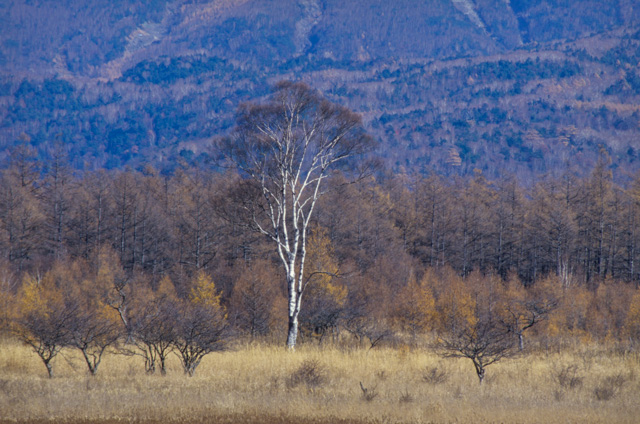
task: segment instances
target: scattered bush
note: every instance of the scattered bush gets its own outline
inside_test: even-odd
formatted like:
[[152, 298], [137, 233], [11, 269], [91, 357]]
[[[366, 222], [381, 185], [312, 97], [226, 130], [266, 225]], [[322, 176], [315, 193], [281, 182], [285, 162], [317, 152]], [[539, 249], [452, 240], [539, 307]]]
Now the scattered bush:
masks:
[[553, 378], [561, 388], [566, 389], [576, 389], [581, 387], [583, 382], [583, 377], [580, 373], [579, 367], [576, 365], [568, 365], [554, 370]]
[[423, 381], [427, 383], [432, 385], [436, 385], [444, 383], [449, 379], [449, 371], [442, 367], [436, 366], [426, 367], [423, 373], [422, 377]]
[[287, 388], [294, 388], [300, 385], [305, 385], [307, 388], [312, 389], [322, 386], [326, 381], [326, 369], [316, 360], [306, 360], [291, 374], [287, 382]]
[[411, 403], [415, 400], [412, 394], [411, 394], [408, 390], [408, 389], [401, 393], [401, 394], [399, 399], [400, 403]]
[[627, 381], [628, 381], [629, 377], [625, 376], [620, 373], [610, 376], [605, 377], [594, 389], [594, 395], [597, 400], [602, 401], [607, 401], [615, 397], [620, 392]]
[[361, 381], [360, 383], [360, 387], [362, 391], [362, 399], [368, 402], [370, 402], [374, 400], [378, 395], [377, 389], [377, 385], [371, 388], [365, 388]]

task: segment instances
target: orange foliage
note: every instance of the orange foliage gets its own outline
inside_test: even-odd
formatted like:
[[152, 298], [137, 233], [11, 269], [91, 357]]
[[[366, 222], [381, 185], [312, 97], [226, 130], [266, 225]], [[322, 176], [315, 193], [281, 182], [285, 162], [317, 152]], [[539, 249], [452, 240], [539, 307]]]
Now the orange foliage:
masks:
[[432, 329], [434, 325], [436, 315], [435, 304], [435, 300], [429, 282], [430, 275], [427, 272], [419, 284], [412, 277], [404, 288], [403, 287], [396, 297], [396, 307], [394, 313], [394, 318], [401, 328], [414, 334]]
[[194, 304], [208, 307], [214, 310], [221, 310], [225, 309], [221, 305], [221, 294], [217, 289], [211, 277], [203, 271], [199, 271], [195, 276], [190, 294], [190, 301]]
[[287, 322], [286, 307], [286, 297], [281, 287], [282, 279], [275, 268], [267, 261], [257, 261], [246, 268], [241, 274], [235, 283], [230, 301], [230, 315], [234, 317], [236, 324], [240, 330], [246, 332], [252, 337], [260, 335], [265, 335], [271, 332], [285, 331], [287, 327], [277, 328]]
[[307, 299], [312, 298], [319, 300], [323, 303], [329, 303], [340, 308], [344, 305], [348, 295], [348, 291], [344, 284], [338, 279], [339, 268], [336, 260], [331, 242], [325, 230], [321, 228], [315, 228], [311, 233], [308, 240], [307, 255], [307, 260], [305, 270], [307, 285], [305, 289], [305, 296]]
[[640, 291], [636, 290], [631, 299], [628, 311], [626, 318], [624, 327], [624, 331], [625, 335], [636, 342], [640, 341]]
[[436, 321], [436, 329], [439, 331], [454, 331], [458, 328], [463, 327], [473, 327], [477, 321], [476, 312], [476, 301], [465, 283], [465, 281], [450, 268], [446, 268], [437, 275], [429, 274], [423, 278], [423, 282], [432, 286], [433, 292], [436, 300], [435, 302], [437, 314]]

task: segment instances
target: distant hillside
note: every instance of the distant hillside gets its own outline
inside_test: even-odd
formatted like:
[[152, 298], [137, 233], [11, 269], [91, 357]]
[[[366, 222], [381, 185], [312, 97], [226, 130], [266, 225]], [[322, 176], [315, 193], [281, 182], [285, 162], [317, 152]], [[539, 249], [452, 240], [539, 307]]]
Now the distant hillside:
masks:
[[168, 171], [180, 160], [197, 161], [206, 159], [208, 140], [233, 126], [233, 113], [239, 102], [263, 97], [272, 83], [284, 78], [305, 80], [331, 98], [362, 113], [370, 131], [382, 141], [381, 151], [391, 167], [463, 176], [479, 168], [489, 175], [510, 172], [526, 179], [543, 172], [559, 172], [567, 166], [580, 168], [593, 164], [601, 146], [609, 151], [614, 166], [625, 172], [637, 172], [640, 162], [640, 0], [597, 1], [581, 0], [433, 0], [428, 2], [409, 0], [229, 0], [223, 1], [17, 0], [0, 4], [0, 160], [12, 145], [27, 142], [37, 147], [44, 159], [51, 141], [65, 141], [78, 168], [138, 166], [148, 162]]

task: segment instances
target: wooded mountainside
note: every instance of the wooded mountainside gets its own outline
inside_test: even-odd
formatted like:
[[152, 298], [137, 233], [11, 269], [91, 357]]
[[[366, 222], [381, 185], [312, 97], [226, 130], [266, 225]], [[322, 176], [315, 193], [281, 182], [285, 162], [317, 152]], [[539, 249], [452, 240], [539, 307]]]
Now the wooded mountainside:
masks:
[[551, 172], [557, 179], [569, 165], [583, 171], [594, 167], [602, 147], [609, 153], [619, 181], [626, 180], [639, 169], [640, 93], [640, 5], [638, 1], [489, 0], [379, 1], [287, 0], [147, 1], [46, 1], [14, 0], [0, 3], [0, 154], [5, 160], [11, 146], [27, 143], [35, 148], [40, 159], [49, 160], [53, 141], [68, 144], [72, 168], [94, 170], [130, 167], [140, 170], [148, 163], [165, 173], [174, 171], [180, 161], [200, 165], [208, 159], [210, 138], [226, 133], [233, 124], [237, 104], [265, 96], [277, 80], [304, 80], [329, 98], [363, 115], [368, 131], [381, 141], [380, 154], [394, 172], [434, 172], [446, 176], [473, 175], [475, 168], [491, 179], [510, 174], [528, 184], [538, 175]]

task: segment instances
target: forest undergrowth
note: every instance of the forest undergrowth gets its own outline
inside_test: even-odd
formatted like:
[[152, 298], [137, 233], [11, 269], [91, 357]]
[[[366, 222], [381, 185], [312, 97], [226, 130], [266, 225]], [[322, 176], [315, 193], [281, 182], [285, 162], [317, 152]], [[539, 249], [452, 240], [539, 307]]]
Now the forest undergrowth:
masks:
[[141, 357], [107, 354], [97, 376], [88, 375], [82, 356], [73, 351], [63, 351], [56, 359], [56, 375], [49, 379], [38, 357], [15, 340], [0, 340], [0, 422], [118, 423], [123, 422], [150, 423], [170, 422], [183, 423], [449, 423], [515, 422], [522, 423], [634, 423], [640, 415], [640, 354], [598, 344], [568, 343], [561, 349], [539, 349], [493, 365], [480, 385], [469, 360], [442, 358], [429, 349], [407, 346], [380, 346], [370, 350], [337, 344], [320, 347], [307, 343], [290, 352], [280, 345], [261, 343], [235, 345], [232, 349], [206, 356], [194, 377], [186, 377], [177, 357], [170, 356], [166, 375], [145, 373]]

